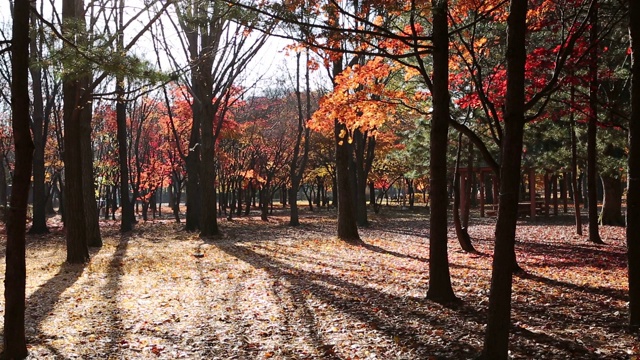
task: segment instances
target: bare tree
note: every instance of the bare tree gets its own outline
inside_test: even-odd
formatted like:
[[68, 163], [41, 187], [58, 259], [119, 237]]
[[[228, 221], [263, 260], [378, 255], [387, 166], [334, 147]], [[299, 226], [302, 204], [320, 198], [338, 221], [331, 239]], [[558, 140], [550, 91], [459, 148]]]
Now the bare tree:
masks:
[[[193, 117], [192, 128], [189, 143], [189, 153], [186, 158], [187, 180], [187, 201], [186, 230], [194, 231], [199, 229], [202, 236], [216, 235], [219, 231], [217, 222], [216, 203], [215, 143], [223, 126], [225, 117], [230, 105], [234, 99], [234, 86], [236, 80], [268, 38], [264, 33], [256, 34], [250, 30], [262, 19], [240, 8], [221, 1], [206, 2], [198, 0], [175, 3], [175, 9], [179, 24], [172, 23], [176, 29], [180, 29], [184, 55], [189, 61], [189, 79], [182, 79], [187, 85], [193, 98], [192, 107]], [[168, 49], [168, 39], [164, 39]], [[176, 68], [178, 63], [173, 57]]]

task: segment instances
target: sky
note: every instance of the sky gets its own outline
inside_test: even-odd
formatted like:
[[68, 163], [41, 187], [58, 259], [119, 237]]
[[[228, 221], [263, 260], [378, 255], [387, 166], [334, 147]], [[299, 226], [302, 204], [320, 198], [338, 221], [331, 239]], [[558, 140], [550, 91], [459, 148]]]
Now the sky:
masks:
[[[287, 77], [286, 72], [295, 73], [295, 57], [286, 55], [284, 49], [289, 41], [274, 37], [271, 37], [247, 67], [246, 71], [241, 80], [244, 86], [254, 86], [258, 92], [269, 87], [275, 86], [278, 77]], [[156, 59], [151, 41], [151, 36], [144, 36], [133, 49], [134, 54], [154, 63]], [[9, 9], [9, 1], [0, 0], [0, 22], [8, 38], [10, 34], [10, 24], [11, 15]], [[148, 21], [148, 17], [143, 17], [135, 22], [125, 33], [125, 37], [130, 37]], [[139, 0], [127, 0], [125, 4], [130, 15], [140, 10], [144, 3]], [[44, 18], [51, 19], [51, 6], [49, 1], [45, 0]], [[175, 30], [165, 27], [170, 36], [175, 36]], [[315, 83], [322, 82], [320, 73], [316, 75]], [[180, 44], [176, 43], [176, 51], [179, 51], [178, 56], [182, 52]], [[55, 0], [56, 8], [61, 11], [60, 1]], [[162, 65], [164, 70], [169, 70], [168, 61]], [[40, 5], [40, 0], [38, 0], [38, 8]]]

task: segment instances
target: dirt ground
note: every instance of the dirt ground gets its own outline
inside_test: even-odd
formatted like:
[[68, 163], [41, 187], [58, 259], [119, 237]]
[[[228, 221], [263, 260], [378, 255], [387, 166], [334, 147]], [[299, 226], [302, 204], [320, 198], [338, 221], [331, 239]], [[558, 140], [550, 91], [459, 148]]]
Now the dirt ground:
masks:
[[[371, 226], [360, 231], [365, 246], [347, 245], [335, 238], [335, 215], [332, 211], [304, 212], [301, 227], [288, 227], [286, 214], [272, 216], [268, 223], [256, 217], [220, 221], [222, 237], [203, 240], [168, 219], [139, 223], [131, 234], [120, 235], [114, 222], [103, 222], [104, 247], [92, 250], [91, 261], [84, 265], [66, 265], [63, 229], [53, 226], [51, 235], [28, 237], [27, 334], [31, 359], [471, 359], [481, 351], [488, 303], [494, 219], [473, 220], [469, 231], [479, 254], [462, 253], [451, 230], [449, 259], [454, 290], [462, 301], [458, 305], [446, 307], [424, 299], [428, 288], [428, 214], [424, 212], [383, 208], [381, 214], [371, 216]], [[514, 277], [514, 287], [510, 352], [513, 359], [640, 359], [640, 338], [625, 328], [627, 313], [626, 259], [623, 228], [603, 227], [601, 235], [607, 245], [595, 246], [575, 234], [570, 215], [534, 221], [521, 220], [517, 236], [518, 261], [527, 273]], [[4, 259], [4, 236], [0, 245], [0, 258]], [[4, 261], [0, 262], [0, 278], [4, 278]], [[4, 299], [0, 299], [0, 313], [4, 314]]]

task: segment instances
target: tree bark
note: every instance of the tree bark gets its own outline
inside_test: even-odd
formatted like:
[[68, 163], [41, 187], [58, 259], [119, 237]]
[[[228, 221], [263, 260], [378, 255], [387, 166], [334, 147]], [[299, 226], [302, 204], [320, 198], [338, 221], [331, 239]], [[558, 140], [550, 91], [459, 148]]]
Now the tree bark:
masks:
[[632, 62], [631, 111], [631, 118], [629, 122], [628, 179], [627, 189], [626, 239], [628, 252], [629, 312], [629, 324], [632, 329], [636, 330], [640, 329], [640, 55], [637, 45], [640, 40], [640, 2], [629, 0], [629, 26], [631, 38]]
[[[95, 188], [93, 166], [93, 149], [91, 141], [92, 125], [92, 101], [87, 99], [80, 113], [80, 139], [81, 159], [82, 163], [81, 170], [82, 186], [83, 208], [85, 214], [87, 245], [93, 247], [102, 247], [102, 242], [99, 224], [99, 217], [95, 193]], [[81, 91], [84, 97], [89, 84], [92, 82], [91, 75], [85, 75], [82, 80], [85, 86]]]
[[346, 127], [335, 119], [335, 130], [334, 134], [335, 140], [337, 190], [338, 204], [338, 224], [337, 228], [338, 238], [350, 243], [359, 243], [360, 239], [358, 231], [353, 200], [355, 195], [353, 191], [349, 175], [349, 164], [351, 151], [351, 146], [348, 142], [346, 136]]
[[6, 221], [6, 217], [8, 209], [7, 206], [8, 205], [7, 200], [8, 189], [6, 169], [4, 158], [0, 158], [0, 206], [2, 210], [0, 214], [0, 221]]
[[[118, 161], [120, 173], [120, 197], [121, 211], [120, 232], [124, 233], [132, 230], [135, 219], [133, 204], [129, 196], [129, 171], [128, 162], [126, 112], [126, 105], [124, 83], [124, 74], [116, 76], [116, 115], [118, 151]], [[118, 11], [118, 28], [117, 46], [120, 52], [124, 45], [124, 18], [124, 0], [120, 0]]]
[[454, 183], [453, 187], [454, 193], [454, 202], [453, 211], [454, 225], [457, 237], [461, 247], [464, 251], [471, 252], [476, 252], [476, 251], [471, 242], [471, 240], [466, 227], [463, 226], [460, 215], [460, 175], [459, 171], [460, 165], [460, 159], [462, 143], [462, 133], [459, 133], [458, 138], [458, 144], [454, 174]]
[[596, 167], [597, 157], [597, 115], [598, 65], [597, 58], [598, 54], [597, 45], [598, 31], [597, 27], [598, 11], [598, 2], [594, 0], [594, 4], [590, 10], [590, 37], [589, 84], [589, 112], [587, 136], [587, 175], [589, 227], [589, 241], [598, 244], [604, 244], [599, 235], [598, 222], [597, 171]]
[[431, 203], [430, 220], [430, 237], [429, 286], [427, 294], [428, 299], [441, 303], [453, 302], [457, 300], [452, 288], [448, 259], [448, 229], [447, 212], [448, 208], [447, 179], [447, 166], [446, 159], [448, 140], [449, 102], [449, 74], [448, 70], [449, 52], [448, 19], [447, 21], [448, 5], [448, 0], [432, 0], [433, 12], [433, 44], [434, 48], [433, 57], [433, 113], [431, 122], [430, 143], [430, 199]]
[[508, 19], [506, 60], [507, 64], [507, 83], [505, 103], [505, 125], [503, 142], [501, 151], [502, 159], [500, 175], [500, 198], [497, 223], [487, 324], [483, 349], [483, 358], [494, 360], [508, 359], [508, 345], [510, 322], [513, 262], [518, 205], [519, 183], [524, 127], [524, 113], [525, 93], [524, 89], [526, 54], [526, 26], [527, 0], [511, 0]]
[[368, 132], [363, 132], [357, 129], [353, 132], [354, 138], [355, 165], [356, 185], [356, 208], [357, 224], [360, 226], [368, 226], [366, 188], [367, 190], [367, 179], [373, 163], [375, 144], [375, 138], [370, 136]]
[[36, 29], [36, 17], [35, 12], [31, 14], [32, 27], [34, 27], [34, 34], [30, 40], [30, 51], [31, 65], [30, 69], [32, 82], [33, 96], [32, 132], [35, 149], [33, 157], [33, 218], [31, 227], [28, 233], [35, 234], [44, 234], [49, 232], [47, 225], [46, 202], [47, 196], [45, 186], [45, 163], [44, 156], [46, 141], [46, 126], [48, 123], [45, 119], [45, 110], [42, 91], [42, 73], [39, 63], [38, 56], [42, 54], [38, 51], [38, 39], [39, 29]]
[[462, 225], [466, 230], [469, 225], [470, 212], [473, 199], [473, 193], [475, 181], [474, 168], [473, 144], [470, 140], [468, 144], [467, 173], [467, 179], [465, 189], [462, 190], [465, 192], [465, 197], [467, 200], [464, 207], [462, 217]]
[[13, 180], [13, 186], [8, 216], [7, 229], [5, 284], [4, 334], [3, 339], [4, 352], [3, 357], [9, 359], [22, 359], [27, 357], [28, 353], [26, 345], [25, 326], [26, 263], [25, 258], [25, 245], [26, 217], [34, 148], [29, 127], [30, 119], [30, 110], [28, 85], [29, 45], [29, 1], [17, 1], [14, 5], [12, 33], [12, 66], [11, 99], [13, 136], [15, 147], [15, 164]]
[[604, 191], [604, 196], [600, 218], [600, 222], [602, 225], [621, 226], [625, 226], [624, 218], [622, 214], [622, 183], [619, 177], [607, 175], [601, 175], [601, 179]]
[[[67, 263], [83, 263], [89, 259], [88, 245], [87, 241], [86, 216], [84, 209], [82, 168], [83, 164], [81, 143], [82, 113], [85, 106], [82, 97], [82, 89], [86, 87], [86, 80], [76, 73], [77, 69], [66, 71], [63, 80], [63, 97], [64, 149], [63, 157], [65, 166], [65, 179], [64, 200], [66, 237], [67, 245]], [[82, 0], [63, 0], [62, 13], [64, 32], [70, 40], [82, 36], [84, 21], [84, 4]], [[68, 49], [70, 45], [65, 44]]]
[[[296, 140], [293, 155], [291, 161], [290, 174], [291, 184], [289, 200], [290, 204], [290, 217], [289, 226], [300, 226], [297, 199], [297, 195], [308, 158], [310, 147], [310, 131], [309, 127], [305, 126], [306, 120], [311, 117], [310, 71], [309, 66], [306, 66], [306, 87], [305, 91], [306, 99], [306, 105], [304, 108], [302, 101], [300, 87], [300, 54], [297, 55], [296, 80], [296, 96], [298, 111], [298, 122]], [[309, 50], [307, 47], [306, 52], [306, 59], [308, 64], [309, 58]], [[303, 112], [303, 108], [307, 111]], [[304, 141], [304, 145], [300, 144]], [[302, 155], [300, 153], [302, 147]]]
[[[575, 213], [576, 235], [582, 235], [582, 223], [580, 207], [580, 202], [581, 198], [578, 183], [578, 177], [577, 173], [578, 169], [577, 164], [577, 142], [575, 130], [575, 120], [573, 110], [570, 116], [571, 129], [570, 127], [571, 135], [571, 152], [572, 156], [571, 165], [571, 182], [572, 196], [574, 204]], [[575, 96], [575, 88], [572, 84], [571, 91], [571, 102], [573, 103]]]
[[200, 235], [204, 237], [219, 235], [219, 230], [217, 220], [216, 203], [216, 193], [215, 148], [214, 121], [216, 121], [216, 109], [210, 104], [212, 96], [203, 96], [201, 105], [203, 109], [203, 120], [201, 126], [202, 134], [201, 132], [202, 155], [200, 163], [201, 204]]

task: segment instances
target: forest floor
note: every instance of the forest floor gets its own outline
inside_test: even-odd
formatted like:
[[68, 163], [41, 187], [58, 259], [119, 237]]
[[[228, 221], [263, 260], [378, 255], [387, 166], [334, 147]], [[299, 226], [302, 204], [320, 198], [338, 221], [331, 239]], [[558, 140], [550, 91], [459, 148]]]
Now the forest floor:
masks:
[[[284, 212], [263, 223], [257, 216], [220, 221], [222, 237], [203, 240], [167, 219], [139, 223], [131, 234], [120, 235], [114, 222], [102, 223], [104, 247], [91, 250], [91, 261], [83, 265], [65, 264], [65, 237], [60, 227], [52, 227], [51, 235], [27, 237], [27, 332], [30, 359], [472, 359], [481, 351], [488, 303], [495, 218], [473, 219], [470, 233], [479, 254], [461, 252], [452, 231], [449, 254], [454, 291], [462, 301], [457, 305], [443, 306], [425, 299], [428, 286], [428, 217], [425, 211], [405, 211], [383, 207], [381, 214], [371, 216], [371, 226], [360, 231], [365, 246], [350, 246], [336, 239], [334, 211], [303, 212], [300, 227], [289, 227]], [[604, 246], [588, 244], [586, 236], [577, 236], [571, 215], [519, 221], [516, 245], [519, 263], [526, 273], [514, 277], [510, 355], [515, 359], [640, 359], [640, 337], [627, 331], [627, 286], [624, 228], [601, 227]], [[4, 278], [4, 235], [0, 241], [0, 281]], [[0, 314], [4, 315], [4, 300], [0, 298]]]

